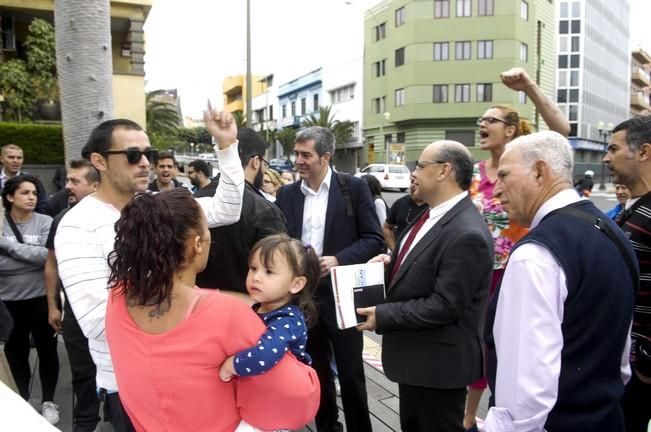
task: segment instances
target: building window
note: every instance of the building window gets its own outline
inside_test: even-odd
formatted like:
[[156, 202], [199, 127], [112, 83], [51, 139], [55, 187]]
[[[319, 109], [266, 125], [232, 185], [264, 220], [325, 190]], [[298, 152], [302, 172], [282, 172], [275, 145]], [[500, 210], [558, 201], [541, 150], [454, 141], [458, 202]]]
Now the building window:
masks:
[[273, 109], [273, 105], [269, 105], [271, 106], [268, 106], [269, 120], [273, 120], [274, 118], [273, 113], [274, 115]]
[[306, 98], [301, 98], [301, 114], [303, 115], [307, 113], [306, 104]]
[[580, 102], [579, 101], [579, 90], [577, 89], [570, 89], [569, 92], [569, 102], [576, 103]]
[[376, 77], [384, 76], [386, 73], [386, 59], [384, 59], [377, 62], [373, 63], [373, 76]]
[[284, 104], [282, 106], [282, 117], [285, 118], [287, 117], [287, 106], [288, 105]]
[[579, 1], [575, 1], [573, 2], [572, 3], [572, 17], [575, 18], [579, 18], [580, 16], [580, 8], [581, 6]]
[[352, 84], [332, 91], [330, 92], [331, 98], [331, 103], [334, 104], [348, 101], [354, 99], [354, 84]]
[[559, 33], [562, 34], [568, 34], [569, 32], [569, 22], [566, 20], [561, 20], [559, 23]]
[[572, 36], [571, 39], [571, 51], [574, 52], [579, 52], [580, 44], [580, 37], [578, 36]]
[[405, 105], [405, 94], [404, 89], [396, 89], [394, 93], [395, 101], [395, 105], [396, 107]]
[[570, 87], [578, 87], [579, 83], [579, 71], [571, 71], [570, 74]]
[[577, 121], [578, 119], [578, 105], [569, 105], [569, 116], [568, 114], [569, 121]]
[[435, 0], [434, 3], [434, 17], [437, 18], [448, 18], [449, 16], [449, 5], [450, 1], [448, 0]]
[[519, 103], [522, 104], [526, 104], [527, 102], [527, 96], [525, 92], [521, 91], [519, 93], [518, 91], [519, 97]]
[[382, 23], [374, 27], [375, 38], [375, 42], [386, 38], [386, 23]]
[[438, 42], [434, 44], [434, 52], [433, 57], [434, 61], [445, 61], [449, 60], [449, 42]]
[[455, 102], [459, 102], [462, 103], [466, 102], [470, 102], [470, 84], [456, 84], [455, 87]]
[[471, 0], [456, 0], [456, 16], [459, 17], [467, 17], [471, 16]]
[[291, 104], [291, 116], [295, 116], [296, 114], [296, 106], [295, 101], [292, 101]]
[[478, 16], [491, 16], [495, 13], [493, 11], [494, 9], [494, 0], [478, 0]]
[[433, 88], [433, 103], [447, 103], [448, 101], [448, 85], [434, 85]]
[[395, 67], [398, 67], [404, 65], [405, 61], [405, 51], [404, 47], [396, 50], [395, 51]]
[[477, 59], [493, 59], [493, 40], [486, 40], [484, 41], [477, 41]]
[[560, 17], [563, 18], [568, 18], [568, 3], [566, 2], [561, 2], [560, 5]]
[[492, 100], [492, 84], [490, 83], [485, 83], [483, 84], [477, 84], [477, 102], [491, 102]]
[[558, 68], [561, 69], [566, 69], [568, 66], [568, 55], [559, 55], [558, 58]]
[[520, 60], [524, 62], [527, 62], [528, 60], [528, 45], [524, 43], [521, 43], [520, 48]]
[[567, 89], [559, 89], [557, 92], [557, 102], [560, 103], [566, 103], [567, 101]]
[[458, 60], [469, 60], [471, 57], [471, 41], [457, 41], [455, 45], [455, 52], [456, 50], [455, 59]]
[[373, 99], [373, 110], [375, 114], [383, 113], [385, 110], [385, 96], [382, 97]]
[[405, 132], [397, 132], [396, 135], [396, 142], [402, 144], [404, 144], [406, 139], [405, 136]]
[[405, 23], [405, 7], [401, 7], [401, 8], [395, 10], [395, 27], [399, 27]]
[[578, 54], [574, 54], [570, 56], [570, 68], [579, 68], [580, 60], [580, 55]]
[[319, 111], [319, 96], [318, 94], [314, 94], [313, 97], [313, 112], [315, 112]]
[[521, 0], [520, 7], [520, 16], [522, 20], [528, 21], [529, 15], [529, 6], [527, 1], [523, 0]]
[[574, 34], [580, 34], [581, 24], [580, 20], [572, 20], [571, 23], [571, 33]]

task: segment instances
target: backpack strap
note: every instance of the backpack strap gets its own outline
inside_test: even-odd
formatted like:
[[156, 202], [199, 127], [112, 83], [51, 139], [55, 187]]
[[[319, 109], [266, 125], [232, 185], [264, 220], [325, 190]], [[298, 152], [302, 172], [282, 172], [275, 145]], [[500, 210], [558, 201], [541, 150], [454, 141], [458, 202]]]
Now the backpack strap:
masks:
[[24, 243], [24, 241], [21, 233], [18, 229], [10, 214], [8, 212], [5, 216], [8, 223], [16, 239], [19, 243]]
[[348, 180], [349, 182], [348, 175], [340, 172], [335, 172], [337, 178], [346, 206], [346, 215], [349, 217], [354, 216], [354, 211]]
[[639, 286], [639, 274], [635, 264], [622, 241], [604, 219], [586, 212], [570, 206], [567, 206], [556, 210], [547, 215], [545, 218], [552, 214], [563, 214], [575, 217], [591, 224], [595, 228], [607, 235], [609, 238], [615, 245], [626, 263], [631, 278], [635, 287], [636, 293]]

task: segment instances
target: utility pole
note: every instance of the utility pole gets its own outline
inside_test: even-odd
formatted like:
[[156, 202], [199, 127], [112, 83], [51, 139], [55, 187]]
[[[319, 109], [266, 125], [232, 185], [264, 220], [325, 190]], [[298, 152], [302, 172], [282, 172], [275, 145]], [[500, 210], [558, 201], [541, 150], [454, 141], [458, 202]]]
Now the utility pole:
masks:
[[250, 15], [250, 0], [247, 0], [246, 7], [246, 21], [247, 57], [246, 86], [246, 108], [245, 112], [246, 120], [246, 127], [251, 129], [252, 115], [252, 86], [251, 63], [251, 38]]

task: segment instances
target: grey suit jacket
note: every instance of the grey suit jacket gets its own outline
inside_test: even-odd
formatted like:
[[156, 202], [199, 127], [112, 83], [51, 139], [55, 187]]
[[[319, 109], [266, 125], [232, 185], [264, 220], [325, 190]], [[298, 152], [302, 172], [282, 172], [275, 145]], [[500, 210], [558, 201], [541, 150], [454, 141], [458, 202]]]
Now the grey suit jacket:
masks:
[[[458, 203], [431, 228], [406, 257], [393, 280], [388, 280], [393, 261], [387, 268], [387, 301], [376, 308], [377, 329], [383, 336], [382, 360], [386, 376], [393, 381], [406, 384], [441, 389], [461, 388], [481, 377], [483, 373], [483, 360], [481, 348], [482, 325], [484, 320], [486, 302], [491, 281], [494, 254], [492, 237], [485, 222], [469, 198], [467, 197]], [[400, 254], [398, 249], [393, 254], [394, 259]], [[409, 226], [402, 234], [409, 233]]]

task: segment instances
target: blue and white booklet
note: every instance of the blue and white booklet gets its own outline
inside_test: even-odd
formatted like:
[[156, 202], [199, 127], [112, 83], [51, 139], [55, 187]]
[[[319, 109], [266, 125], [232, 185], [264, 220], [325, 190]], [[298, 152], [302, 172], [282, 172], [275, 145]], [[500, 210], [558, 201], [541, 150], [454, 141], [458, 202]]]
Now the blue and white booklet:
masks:
[[385, 287], [384, 280], [385, 266], [381, 261], [372, 263], [342, 266], [334, 267], [331, 271], [331, 279], [336, 311], [337, 324], [339, 329], [351, 328], [365, 321], [365, 317], [357, 314], [355, 309], [374, 306], [385, 301]]

